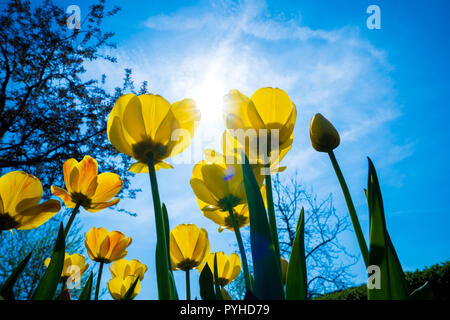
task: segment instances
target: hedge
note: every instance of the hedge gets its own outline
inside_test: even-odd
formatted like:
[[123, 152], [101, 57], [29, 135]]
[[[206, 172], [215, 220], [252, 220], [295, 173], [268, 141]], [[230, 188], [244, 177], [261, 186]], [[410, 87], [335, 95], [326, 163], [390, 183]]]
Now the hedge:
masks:
[[[417, 270], [413, 272], [405, 272], [405, 277], [409, 284], [409, 287], [411, 291], [418, 288], [428, 281], [430, 285], [436, 300], [450, 301], [450, 261], [447, 261], [440, 264], [437, 264], [423, 270]], [[359, 286], [353, 287], [343, 290], [333, 292], [314, 298], [320, 300], [367, 300], [367, 291], [366, 284], [364, 284]]]

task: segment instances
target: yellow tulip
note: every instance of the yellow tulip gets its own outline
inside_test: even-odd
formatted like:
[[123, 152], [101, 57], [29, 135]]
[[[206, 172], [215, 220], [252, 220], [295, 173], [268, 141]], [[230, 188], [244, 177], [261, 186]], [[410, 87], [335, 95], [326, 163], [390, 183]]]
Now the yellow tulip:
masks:
[[214, 260], [215, 254], [217, 257], [217, 269], [218, 275], [217, 275], [220, 286], [224, 287], [226, 285], [233, 281], [239, 274], [241, 269], [241, 262], [239, 256], [235, 253], [233, 253], [228, 256], [222, 251], [214, 253], [210, 253], [206, 260], [205, 264], [203, 264], [198, 268], [200, 274], [207, 262], [208, 266], [213, 274], [214, 276]]
[[199, 229], [195, 224], [180, 224], [173, 229], [170, 233], [170, 254], [172, 269], [175, 270], [180, 270], [187, 271], [198, 267], [205, 259], [210, 252], [210, 246], [208, 238], [208, 232], [204, 229]]
[[117, 277], [125, 280], [129, 276], [139, 276], [141, 282], [144, 278], [144, 275], [147, 270], [147, 266], [139, 261], [140, 260], [134, 259], [129, 261], [125, 259], [121, 259], [113, 262], [109, 269], [113, 277]]
[[126, 238], [124, 234], [118, 231], [109, 232], [104, 228], [98, 228], [94, 227], [85, 234], [85, 244], [90, 258], [97, 262], [109, 263], [121, 259], [126, 256], [127, 253], [126, 248], [130, 245], [132, 241], [131, 237]]
[[[65, 282], [71, 275], [73, 282], [79, 281], [84, 273], [90, 265], [85, 263], [85, 257], [81, 255], [76, 253], [71, 255], [66, 252], [65, 257], [63, 269], [61, 275], [61, 282]], [[47, 258], [44, 262], [47, 268], [51, 259]]]
[[[225, 125], [228, 130], [244, 130], [247, 134], [249, 129], [255, 130], [255, 137], [258, 146], [261, 139], [267, 139], [267, 150], [259, 150], [257, 162], [267, 163], [266, 157], [272, 156], [274, 151], [278, 152], [277, 159], [271, 159], [271, 169], [275, 163], [277, 165], [290, 149], [293, 141], [295, 124], [297, 115], [296, 107], [284, 90], [267, 87], [259, 89], [249, 98], [237, 90], [231, 90], [224, 98], [224, 104], [223, 113]], [[272, 145], [272, 139], [276, 139], [278, 135], [278, 145]], [[275, 130], [279, 130], [277, 134]]]
[[65, 186], [67, 190], [56, 186], [51, 186], [51, 192], [56, 196], [60, 197], [68, 208], [75, 208], [78, 203], [80, 205], [90, 212], [96, 212], [105, 208], [109, 207], [118, 203], [120, 199], [117, 198], [109, 201], [112, 198], [119, 192], [122, 187], [123, 183], [120, 177], [116, 174], [110, 172], [98, 174], [98, 165], [96, 160], [87, 155], [79, 162], [73, 158], [65, 161], [63, 168]]
[[[115, 277], [109, 280], [107, 284], [107, 287], [112, 297], [116, 300], [121, 300], [134, 283], [136, 280], [136, 276], [129, 275], [124, 279], [123, 279], [119, 277]], [[132, 295], [132, 299], [134, 299], [140, 291], [141, 285], [140, 286], [140, 281], [139, 279]]]
[[286, 284], [286, 280], [288, 265], [288, 261], [286, 260], [282, 257], [281, 256], [281, 260], [282, 276], [283, 284]]
[[108, 118], [107, 129], [108, 139], [118, 151], [137, 160], [128, 170], [134, 173], [149, 173], [148, 164], [150, 160], [155, 166], [155, 170], [162, 168], [171, 168], [171, 165], [163, 161], [180, 153], [188, 147], [200, 119], [200, 113], [192, 99], [186, 99], [171, 104], [159, 95], [145, 94], [137, 96], [133, 94], [127, 94], [120, 97], [116, 102]]
[[244, 187], [243, 174], [241, 165], [236, 163], [232, 164], [226, 164], [226, 158], [221, 154], [211, 150], [206, 150], [205, 152], [207, 159], [199, 162], [194, 167], [192, 176], [190, 182], [192, 188], [196, 196], [200, 209], [204, 212], [223, 211], [227, 211], [233, 208], [246, 203], [246, 195]]
[[0, 177], [0, 231], [16, 229], [19, 230], [27, 230], [37, 228], [54, 216], [61, 208], [59, 201], [55, 200], [48, 200], [39, 204], [43, 194], [43, 190], [41, 182], [34, 176], [21, 171], [12, 171]]
[[338, 132], [331, 122], [329, 121], [319, 113], [318, 113], [312, 117], [310, 124], [309, 130], [310, 138], [312, 145], [314, 149], [320, 152], [329, 152], [333, 150], [340, 145], [340, 137]]
[[[203, 215], [214, 222], [219, 225], [218, 231], [221, 232], [227, 229], [234, 232], [234, 228], [230, 216], [229, 211], [218, 210], [212, 210], [208, 207], [202, 211]], [[239, 229], [248, 225], [250, 221], [249, 213], [248, 204], [243, 204], [235, 207], [233, 211]], [[267, 207], [266, 195], [265, 190], [264, 184], [261, 188], [261, 194], [266, 207]], [[201, 201], [198, 205], [202, 206]]]

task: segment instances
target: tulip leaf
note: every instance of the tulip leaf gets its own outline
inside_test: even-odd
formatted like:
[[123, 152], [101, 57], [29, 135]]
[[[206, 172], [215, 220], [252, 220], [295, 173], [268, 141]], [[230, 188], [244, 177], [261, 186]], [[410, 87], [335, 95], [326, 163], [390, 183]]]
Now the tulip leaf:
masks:
[[200, 291], [200, 295], [203, 301], [204, 300], [216, 300], [216, 297], [214, 284], [213, 275], [208, 264], [206, 263], [200, 275], [199, 279]]
[[46, 271], [40, 281], [31, 298], [33, 300], [53, 300], [63, 269], [65, 257], [65, 241], [63, 224], [61, 223], [50, 262]]
[[121, 300], [132, 300], [133, 298], [133, 294], [135, 289], [137, 285], [140, 280], [139, 276], [137, 276], [136, 279], [130, 287], [122, 298]]
[[79, 300], [91, 300], [91, 296], [93, 280], [93, 274], [92, 271], [86, 283], [78, 299]]
[[5, 281], [0, 288], [0, 294], [4, 299], [13, 300], [14, 300], [13, 288], [17, 280], [22, 273], [27, 264], [31, 257], [32, 253], [31, 251], [16, 267]]
[[215, 253], [214, 255], [214, 282], [216, 297], [217, 300], [223, 300], [219, 282], [218, 273], [217, 259], [217, 255]]
[[169, 278], [170, 294], [172, 298], [172, 299], [177, 300], [179, 299], [176, 287], [176, 284], [174, 280], [170, 257], [170, 226], [169, 222], [167, 209], [164, 203], [162, 203], [162, 211], [165, 229], [166, 240], [167, 255], [168, 259], [169, 271], [170, 271]]
[[368, 300], [404, 300], [408, 299], [408, 288], [401, 265], [387, 230], [381, 191], [375, 168], [369, 157], [369, 170], [367, 196], [369, 208], [370, 230], [370, 239], [369, 266], [375, 266], [379, 268], [380, 274], [373, 277], [379, 276], [380, 285], [370, 289], [368, 288]]
[[410, 294], [410, 299], [413, 300], [434, 300], [435, 298], [430, 284], [427, 280], [422, 286], [415, 290]]
[[281, 272], [280, 263], [276, 253], [268, 220], [262, 196], [261, 195], [259, 186], [256, 180], [252, 169], [244, 152], [241, 158], [245, 160], [242, 166], [243, 170], [244, 183], [248, 203], [250, 220], [250, 235], [252, 254], [254, 269], [254, 295], [259, 299], [267, 299], [280, 300], [284, 299], [284, 295]]
[[293, 244], [286, 275], [286, 298], [290, 300], [306, 300], [307, 296], [307, 274], [305, 253], [304, 240], [304, 207], [301, 211]]
[[246, 289], [245, 296], [244, 295], [244, 300], [257, 300], [257, 298], [250, 290]]

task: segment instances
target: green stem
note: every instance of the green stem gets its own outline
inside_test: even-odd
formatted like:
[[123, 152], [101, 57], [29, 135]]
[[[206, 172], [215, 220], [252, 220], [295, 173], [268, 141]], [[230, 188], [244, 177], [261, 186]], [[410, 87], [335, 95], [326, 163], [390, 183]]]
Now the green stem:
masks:
[[191, 300], [190, 287], [190, 270], [186, 270], [185, 273], [186, 271], [186, 300]]
[[79, 209], [81, 205], [81, 203], [77, 203], [75, 207], [73, 209], [67, 224], [64, 230], [65, 239], [66, 238], [67, 238], [68, 233], [77, 213], [79, 212]]
[[370, 266], [369, 265], [369, 252], [362, 231], [356, 212], [350, 193], [343, 175], [340, 168], [333, 151], [328, 152], [328, 153], [333, 166], [337, 176], [343, 192], [349, 212], [355, 232], [359, 245], [366, 267]]
[[[276, 254], [279, 261], [281, 259], [279, 247], [279, 242], [277, 230], [276, 219], [274, 207], [272, 187], [271, 177], [270, 173], [266, 174], [265, 178], [266, 186], [266, 194], [268, 210], [269, 222], [271, 230], [272, 238], [274, 245]], [[281, 262], [279, 262], [280, 264], [280, 271], [281, 269]], [[269, 171], [270, 169], [270, 164], [269, 167]]]
[[102, 274], [104, 263], [105, 262], [100, 262], [99, 271], [97, 277], [97, 282], [95, 294], [95, 300], [98, 300], [100, 286]]
[[235, 233], [239, 248], [241, 256], [244, 275], [246, 287], [248, 290], [253, 291], [253, 288], [252, 283], [250, 277], [249, 269], [246, 255], [240, 231], [238, 224], [234, 215], [233, 208], [228, 209], [231, 221], [232, 222]]
[[162, 262], [162, 268], [157, 269], [157, 278], [159, 299], [168, 300], [171, 298], [170, 290], [169, 269], [169, 260], [167, 246], [167, 239], [165, 229], [165, 225], [162, 210], [154, 163], [152, 153], [147, 154], [148, 160], [149, 174], [153, 200], [157, 241], [157, 254]]

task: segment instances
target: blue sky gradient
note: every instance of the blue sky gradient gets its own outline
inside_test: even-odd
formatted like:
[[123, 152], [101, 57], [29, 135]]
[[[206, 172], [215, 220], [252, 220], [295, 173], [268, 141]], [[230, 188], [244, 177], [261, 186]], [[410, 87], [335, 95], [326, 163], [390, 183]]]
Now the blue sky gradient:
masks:
[[[449, 174], [448, 126], [450, 93], [450, 63], [448, 57], [450, 46], [448, 13], [450, 9], [449, 1], [266, 1], [112, 1], [108, 5], [117, 4], [123, 8], [119, 13], [106, 21], [105, 29], [115, 32], [117, 64], [94, 62], [88, 65], [88, 76], [100, 79], [102, 72], [108, 75], [106, 85], [112, 88], [121, 83], [124, 68], [131, 67], [137, 83], [147, 79], [151, 93], [159, 93], [171, 102], [187, 98], [195, 98], [202, 112], [202, 120], [192, 147], [185, 151], [200, 161], [204, 147], [219, 148], [222, 125], [221, 112], [223, 95], [234, 88], [250, 96], [257, 88], [268, 86], [279, 87], [286, 91], [297, 106], [298, 112], [294, 144], [283, 162], [289, 169], [281, 175], [287, 176], [297, 170], [304, 184], [313, 188], [320, 198], [333, 193], [335, 206], [342, 215], [347, 215], [345, 203], [336, 177], [326, 154], [315, 152], [309, 143], [308, 128], [310, 117], [319, 111], [333, 122], [341, 134], [341, 143], [336, 153], [354, 199], [364, 233], [368, 239], [368, 214], [363, 189], [367, 184], [367, 156], [371, 157], [377, 169], [383, 193], [388, 229], [404, 269], [412, 270], [443, 261], [450, 258], [449, 234], [450, 210], [448, 206]], [[135, 218], [108, 209], [94, 214], [84, 212], [78, 216], [87, 230], [94, 226], [121, 231], [133, 238], [127, 259], [138, 258], [149, 267], [138, 299], [157, 299], [154, 263], [155, 231], [148, 175], [137, 175], [131, 182], [142, 190], [135, 200], [122, 200], [118, 207], [131, 208], [139, 214]], [[228, 254], [234, 251], [235, 236], [229, 231], [218, 234], [216, 225], [201, 214], [189, 184], [193, 163], [177, 164], [173, 170], [158, 171], [161, 198], [167, 205], [172, 227], [180, 223], [194, 223], [208, 230], [212, 251], [222, 250]], [[381, 30], [369, 30], [366, 26], [366, 8], [373, 3], [381, 8]], [[351, 231], [341, 237], [351, 252], [358, 253], [356, 238]], [[355, 284], [366, 280], [361, 258], [352, 271], [355, 275]], [[184, 298], [184, 274], [175, 273], [180, 295]], [[62, 5], [79, 4], [82, 16], [89, 3], [82, 1], [61, 1]], [[192, 271], [192, 283], [196, 283], [199, 273]], [[193, 286], [193, 296], [198, 295], [198, 290]]]

